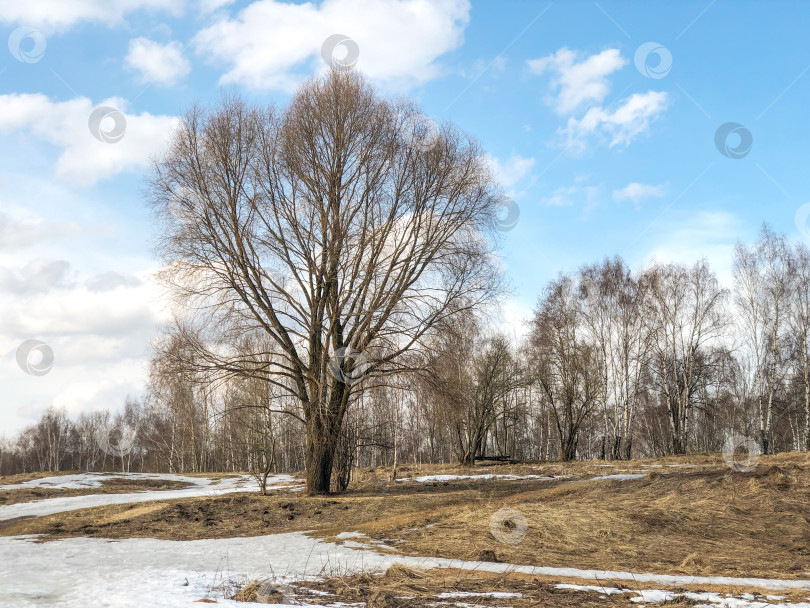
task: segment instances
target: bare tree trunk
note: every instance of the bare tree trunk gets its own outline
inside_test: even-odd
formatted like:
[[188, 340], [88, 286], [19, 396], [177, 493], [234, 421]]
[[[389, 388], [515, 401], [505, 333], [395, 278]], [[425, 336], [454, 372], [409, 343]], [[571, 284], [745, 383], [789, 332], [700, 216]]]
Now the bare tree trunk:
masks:
[[399, 395], [399, 386], [394, 386], [395, 395], [394, 400], [395, 417], [394, 426], [393, 459], [393, 464], [391, 476], [391, 481], [395, 482], [397, 477], [398, 457], [398, 447], [399, 425], [400, 410]]

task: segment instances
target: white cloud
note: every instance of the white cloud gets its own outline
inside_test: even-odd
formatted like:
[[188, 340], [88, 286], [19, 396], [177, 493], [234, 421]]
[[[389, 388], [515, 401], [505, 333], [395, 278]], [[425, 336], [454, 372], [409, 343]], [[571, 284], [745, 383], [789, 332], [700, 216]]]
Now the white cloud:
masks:
[[496, 178], [501, 185], [508, 190], [513, 188], [528, 175], [535, 163], [534, 157], [524, 157], [518, 154], [512, 154], [506, 161], [502, 162], [498, 159], [492, 156], [488, 157], [489, 163]]
[[564, 141], [563, 145], [575, 151], [581, 151], [585, 149], [591, 136], [595, 136], [608, 142], [610, 147], [629, 145], [634, 138], [648, 129], [649, 125], [666, 109], [668, 100], [667, 93], [663, 92], [649, 91], [642, 94], [635, 94], [621, 101], [616, 109], [611, 111], [599, 106], [595, 106], [589, 109], [581, 119], [569, 118], [566, 127], [559, 131]]
[[529, 60], [527, 64], [531, 71], [538, 75], [548, 72], [555, 73], [551, 80], [551, 87], [557, 96], [548, 100], [559, 114], [569, 114], [583, 106], [593, 103], [601, 103], [609, 92], [608, 76], [628, 63], [621, 55], [618, 49], [608, 49], [577, 62], [577, 53], [564, 47], [555, 53], [539, 59]]
[[190, 64], [183, 54], [183, 46], [175, 40], [166, 44], [161, 44], [143, 37], [139, 37], [130, 41], [128, 54], [125, 59], [126, 65], [140, 73], [143, 82], [167, 85], [172, 85], [190, 72]]
[[613, 190], [612, 195], [614, 200], [618, 202], [629, 200], [637, 206], [642, 200], [650, 198], [659, 198], [663, 196], [664, 192], [664, 185], [653, 185], [636, 182], [632, 182], [623, 188]]
[[[136, 114], [126, 114], [127, 101], [120, 99], [108, 99], [99, 104], [117, 108], [125, 113], [126, 131], [122, 139], [116, 143], [104, 143], [93, 136], [88, 125], [89, 118], [96, 106], [87, 98], [82, 97], [63, 102], [56, 102], [41, 94], [12, 94], [0, 96], [0, 135], [16, 131], [28, 131], [37, 137], [62, 149], [56, 165], [56, 174], [77, 185], [88, 186], [116, 174], [145, 167], [151, 155], [158, 152], [165, 146], [172, 131], [177, 123], [177, 118], [168, 116], [157, 116], [146, 113]], [[107, 131], [112, 127], [105, 122], [101, 123], [102, 130]]]
[[63, 31], [80, 22], [100, 22], [109, 26], [119, 24], [127, 14], [142, 9], [164, 11], [177, 15], [184, 9], [185, 0], [45, 0], [23, 1], [6, 0], [0, 3], [0, 21], [21, 24], [49, 31]]
[[13, 217], [6, 212], [0, 210], [0, 251], [18, 249], [33, 246], [43, 242], [51, 241], [75, 234], [80, 231], [79, 227], [75, 222], [61, 223], [46, 222], [40, 218], [21, 218]]
[[111, 291], [123, 287], [137, 287], [143, 282], [136, 276], [113, 271], [110, 271], [98, 274], [85, 281], [85, 285], [90, 292], [102, 292]]
[[[0, 290], [0, 307], [4, 312], [0, 320], [0, 384], [9, 388], [0, 407], [0, 428], [13, 432], [34, 421], [41, 411], [51, 405], [67, 408], [71, 412], [107, 408], [115, 411], [122, 406], [127, 395], [138, 396], [145, 385], [149, 341], [158, 325], [169, 318], [160, 289], [153, 283], [151, 270], [131, 274], [112, 271], [92, 276], [80, 275], [65, 261], [34, 260], [17, 269], [0, 267], [0, 284], [9, 276], [31, 289], [8, 289], [4, 284]], [[54, 366], [47, 375], [39, 377], [26, 376], [16, 364], [15, 353], [21, 342], [33, 338], [40, 339], [50, 346], [55, 356]]]
[[328, 35], [345, 34], [357, 43], [360, 53], [357, 67], [370, 77], [397, 87], [417, 85], [437, 77], [441, 73], [436, 61], [443, 54], [460, 46], [463, 40], [463, 32], [469, 20], [470, 3], [466, 0], [328, 0], [318, 5], [309, 2], [298, 4], [268, 0], [255, 0], [233, 17], [223, 16], [194, 37], [196, 51], [216, 63], [222, 63], [228, 66], [220, 80], [221, 84], [239, 84], [255, 89], [292, 91], [313, 66], [322, 70], [327, 67], [321, 57], [321, 46]]
[[20, 271], [16, 272], [0, 265], [0, 288], [5, 294], [18, 295], [43, 294], [60, 287], [69, 287], [71, 283], [69, 278], [70, 264], [63, 260], [36, 259], [25, 265]]

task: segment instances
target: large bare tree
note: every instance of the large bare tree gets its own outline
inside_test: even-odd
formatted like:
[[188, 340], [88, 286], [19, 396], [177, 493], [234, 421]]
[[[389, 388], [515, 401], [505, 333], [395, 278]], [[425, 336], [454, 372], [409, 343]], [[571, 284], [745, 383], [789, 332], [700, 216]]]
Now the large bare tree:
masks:
[[[359, 73], [334, 70], [301, 86], [284, 110], [253, 106], [238, 98], [227, 98], [215, 109], [194, 107], [183, 117], [166, 154], [155, 162], [149, 185], [149, 198], [163, 226], [158, 248], [166, 265], [165, 278], [189, 317], [210, 336], [204, 353], [198, 353], [212, 368], [243, 375], [263, 377], [299, 400], [305, 423], [307, 484], [309, 493], [328, 493], [334, 457], [347, 407], [364, 384], [364, 374], [383, 375], [441, 319], [491, 298], [498, 291], [491, 236], [499, 209], [499, 194], [478, 144], [448, 123], [434, 128], [410, 101], [394, 102], [379, 96]], [[283, 354], [258, 370], [252, 362], [262, 357], [229, 357], [227, 341], [242, 332], [263, 332]]]

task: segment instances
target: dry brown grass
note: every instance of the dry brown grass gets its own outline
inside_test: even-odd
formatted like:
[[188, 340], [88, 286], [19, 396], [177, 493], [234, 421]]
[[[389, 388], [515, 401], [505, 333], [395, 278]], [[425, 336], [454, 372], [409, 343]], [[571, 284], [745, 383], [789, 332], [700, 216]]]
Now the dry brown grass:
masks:
[[[398, 540], [397, 547], [406, 553], [475, 560], [485, 551], [493, 551], [500, 561], [518, 564], [704, 575], [806, 577], [810, 568], [810, 471], [807, 454], [788, 454], [765, 458], [749, 473], [737, 473], [720, 464], [705, 462], [693, 469], [659, 469], [639, 480], [562, 483], [543, 490], [528, 489], [497, 500], [473, 501], [442, 512], [434, 512], [408, 522], [383, 519], [357, 528], [371, 537]], [[503, 506], [522, 512], [528, 524], [527, 534], [520, 544], [511, 545], [496, 541], [490, 531], [490, 517]]]
[[[246, 584], [232, 597], [238, 601], [268, 603], [291, 600], [311, 605], [365, 604], [371, 608], [412, 608], [432, 606], [451, 606], [458, 602], [484, 607], [508, 605], [512, 608], [532, 608], [538, 606], [568, 608], [576, 606], [594, 607], [607, 605], [625, 608], [639, 605], [637, 591], [648, 589], [662, 589], [661, 585], [649, 584], [618, 584], [601, 580], [584, 581], [580, 579], [555, 579], [512, 572], [502, 573], [449, 569], [416, 570], [395, 563], [384, 573], [363, 573], [351, 576], [330, 577], [322, 580], [302, 582], [284, 586], [285, 594], [278, 594], [266, 599], [259, 590], [274, 588], [266, 582], [252, 581]], [[765, 589], [739, 588], [720, 586], [687, 587], [669, 590], [674, 593], [711, 592], [736, 596], [746, 593], [763, 600], [774, 593]], [[675, 608], [697, 605], [698, 601], [681, 595], [661, 604]], [[807, 595], [806, 591], [778, 593], [788, 601], [803, 601]], [[557, 588], [560, 583], [594, 586], [594, 590]], [[612, 593], [605, 598], [605, 589], [620, 589], [625, 593]], [[472, 594], [465, 597], [449, 597], [445, 594]], [[511, 595], [499, 597], [492, 592]]]
[[5, 485], [16, 484], [43, 478], [81, 473], [81, 471], [62, 471], [60, 472], [43, 472], [25, 473], [12, 475], [0, 476], [0, 485]]
[[[166, 501], [140, 512], [125, 504], [82, 510], [13, 523], [0, 531], [3, 535], [44, 534], [44, 540], [68, 536], [147, 537], [182, 540], [258, 535], [306, 530], [333, 541], [338, 533], [357, 530], [406, 554], [475, 560], [484, 555], [515, 564], [694, 575], [756, 576], [774, 578], [807, 578], [810, 570], [810, 457], [804, 453], [763, 457], [753, 472], [741, 473], [730, 470], [718, 455], [615, 463], [607, 467], [597, 463], [546, 464], [527, 466], [483, 465], [472, 470], [449, 467], [400, 467], [399, 477], [414, 477], [428, 474], [485, 472], [558, 476], [554, 481], [449, 481], [434, 485], [411, 482], [391, 484], [389, 469], [365, 470], [347, 494], [329, 497], [308, 497], [282, 491], [269, 496], [247, 493]], [[504, 506], [521, 512], [528, 525], [525, 538], [515, 546], [498, 542], [490, 532], [490, 516]], [[586, 476], [649, 470], [645, 478], [625, 481], [572, 481]]]

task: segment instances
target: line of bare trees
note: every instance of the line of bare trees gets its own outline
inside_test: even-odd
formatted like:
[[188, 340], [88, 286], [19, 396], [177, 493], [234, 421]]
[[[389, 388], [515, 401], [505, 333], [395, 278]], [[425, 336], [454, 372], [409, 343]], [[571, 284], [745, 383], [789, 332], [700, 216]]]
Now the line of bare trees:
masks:
[[[809, 449], [810, 414], [810, 250], [764, 227], [755, 244], [737, 244], [734, 255], [734, 289], [724, 290], [707, 264], [653, 264], [634, 273], [620, 258], [610, 259], [555, 278], [543, 291], [525, 337], [518, 342], [488, 328], [482, 317], [467, 308], [444, 319], [429, 331], [393, 376], [358, 375], [336, 443], [330, 488], [345, 490], [356, 467], [390, 466], [395, 463], [473, 462], [486, 455], [535, 460], [589, 458], [612, 459], [725, 450], [729, 436], [754, 438], [763, 453]], [[261, 478], [271, 473], [304, 470], [307, 464], [307, 420], [301, 401], [263, 378], [212, 370], [200, 336], [185, 326], [177, 326], [156, 344], [149, 386], [141, 401], [129, 401], [121, 414], [96, 413], [71, 420], [62, 412], [49, 411], [33, 426], [0, 447], [0, 472], [72, 469], [182, 471], [253, 471]], [[278, 348], [255, 332], [232, 343], [228, 357], [268, 361], [281, 355]], [[130, 449], [104, 451], [97, 437], [108, 437], [110, 444], [124, 443], [124, 428], [138, 429]]]

